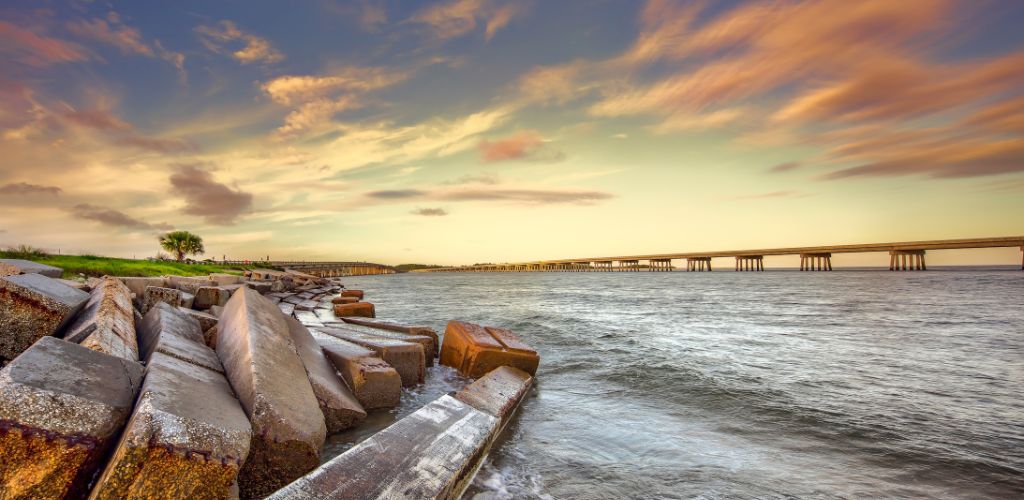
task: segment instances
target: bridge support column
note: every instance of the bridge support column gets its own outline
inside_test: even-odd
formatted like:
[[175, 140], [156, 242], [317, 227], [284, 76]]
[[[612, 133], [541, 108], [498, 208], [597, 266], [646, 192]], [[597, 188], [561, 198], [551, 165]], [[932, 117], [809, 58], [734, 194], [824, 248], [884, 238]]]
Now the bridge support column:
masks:
[[693, 271], [700, 272], [704, 271], [711, 272], [712, 270], [711, 261], [711, 257], [693, 257], [691, 258], [687, 258], [688, 267], [688, 271]]
[[800, 271], [832, 271], [831, 258], [831, 253], [815, 253], [813, 254], [800, 254], [801, 264]]
[[927, 270], [925, 259], [925, 250], [894, 250], [890, 252], [890, 271], [909, 271], [917, 270], [922, 271]]
[[649, 266], [648, 270], [652, 272], [671, 272], [671, 259], [649, 259]]
[[736, 271], [764, 271], [763, 262], [763, 256], [757, 255], [750, 255], [748, 256], [736, 256]]

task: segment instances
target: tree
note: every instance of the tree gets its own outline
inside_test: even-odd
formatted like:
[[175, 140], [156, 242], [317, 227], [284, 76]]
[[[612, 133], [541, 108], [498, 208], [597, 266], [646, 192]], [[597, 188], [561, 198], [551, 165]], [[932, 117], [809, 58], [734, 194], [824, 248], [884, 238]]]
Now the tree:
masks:
[[203, 244], [202, 238], [187, 231], [173, 231], [164, 234], [158, 237], [161, 247], [165, 250], [172, 253], [176, 256], [177, 261], [183, 261], [186, 255], [197, 255], [205, 252]]

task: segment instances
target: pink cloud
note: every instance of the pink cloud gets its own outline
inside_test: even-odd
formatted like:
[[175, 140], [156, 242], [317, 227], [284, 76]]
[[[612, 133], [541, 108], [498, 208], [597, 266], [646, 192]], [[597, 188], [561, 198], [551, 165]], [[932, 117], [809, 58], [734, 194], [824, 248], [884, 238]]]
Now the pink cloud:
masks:
[[6, 57], [26, 65], [36, 67], [43, 67], [59, 63], [82, 61], [88, 58], [87, 53], [79, 46], [70, 42], [37, 34], [27, 29], [15, 25], [9, 22], [0, 20], [0, 53]]
[[118, 18], [113, 15], [114, 24], [110, 24], [106, 21], [101, 19], [94, 19], [90, 21], [82, 20], [68, 23], [67, 28], [73, 33], [81, 37], [90, 38], [115, 47], [125, 54], [138, 54], [153, 57], [155, 51], [142, 41], [142, 36], [137, 29], [122, 25], [117, 23]]
[[542, 138], [538, 132], [529, 130], [521, 132], [509, 137], [492, 141], [486, 140], [482, 140], [478, 146], [483, 160], [487, 162], [492, 162], [522, 159], [536, 152], [543, 144]]

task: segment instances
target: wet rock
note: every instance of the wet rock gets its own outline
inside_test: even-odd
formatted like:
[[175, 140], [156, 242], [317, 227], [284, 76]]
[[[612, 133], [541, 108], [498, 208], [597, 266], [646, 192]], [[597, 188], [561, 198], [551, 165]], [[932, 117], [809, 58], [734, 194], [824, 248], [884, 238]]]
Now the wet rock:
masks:
[[356, 297], [350, 296], [339, 296], [335, 297], [331, 300], [332, 304], [353, 304], [358, 302], [362, 299]]
[[470, 483], [489, 450], [497, 424], [495, 418], [449, 396], [443, 396], [383, 430], [269, 497], [274, 500], [376, 498], [385, 499], [458, 499]]
[[419, 344], [422, 346], [426, 367], [433, 366], [435, 348], [435, 344], [433, 338], [423, 335], [415, 335], [395, 331], [373, 328], [360, 325], [343, 322], [328, 322], [323, 325], [327, 327], [356, 332], [366, 335]]
[[93, 289], [83, 311], [77, 315], [75, 319], [65, 331], [64, 338], [71, 342], [77, 343], [94, 350], [132, 361], [140, 361], [136, 336], [134, 310], [131, 298], [131, 293], [127, 286], [115, 278], [106, 277]]
[[101, 466], [100, 460], [113, 442], [131, 412], [135, 394], [142, 380], [142, 367], [137, 363], [105, 354], [53, 337], [44, 337], [0, 371], [0, 495], [4, 498], [55, 498], [76, 497], [85, 492], [86, 485]]
[[340, 292], [340, 297], [355, 297], [361, 301], [364, 297], [364, 293], [362, 290], [348, 289], [349, 290], [344, 290]]
[[43, 336], [51, 335], [62, 329], [85, 304], [90, 294], [67, 286], [53, 279], [37, 274], [23, 274], [0, 277], [0, 363], [13, 359]]
[[439, 336], [435, 330], [429, 327], [421, 326], [409, 326], [390, 321], [373, 318], [347, 317], [343, 317], [342, 320], [347, 323], [412, 335], [425, 336], [432, 338], [434, 344], [433, 357], [437, 357], [440, 347]]
[[56, 267], [25, 260], [17, 259], [0, 259], [0, 276], [7, 276], [23, 274], [37, 274], [51, 278], [60, 279], [63, 273], [63, 269]]
[[345, 328], [329, 328], [325, 327], [318, 330], [324, 333], [351, 342], [372, 350], [382, 359], [398, 371], [404, 386], [411, 387], [423, 383], [425, 372], [425, 359], [423, 346], [417, 343], [394, 339]]
[[519, 369], [507, 366], [502, 366], [489, 372], [457, 393], [454, 397], [459, 400], [495, 417], [500, 421], [503, 428], [526, 395], [532, 385], [533, 379], [529, 374]]
[[401, 379], [397, 371], [377, 356], [374, 351], [314, 330], [312, 335], [322, 349], [325, 355], [341, 376], [365, 410], [371, 410], [395, 407], [399, 404], [402, 384]]
[[358, 303], [346, 304], [334, 304], [334, 310], [336, 317], [360, 317], [375, 318], [375, 309], [373, 304], [368, 302], [356, 302]]
[[144, 316], [156, 303], [165, 303], [175, 308], [183, 305], [182, 300], [183, 292], [177, 289], [171, 288], [148, 286], [145, 290], [141, 304], [140, 311]]
[[206, 345], [198, 321], [177, 309], [159, 302], [144, 317], [139, 329], [139, 339], [140, 355], [144, 361], [149, 361], [153, 354], [158, 352], [218, 373], [224, 372], [219, 359], [212, 349]]
[[312, 388], [325, 419], [328, 433], [334, 433], [354, 426], [366, 418], [366, 412], [351, 392], [337, 374], [335, 369], [325, 356], [322, 350], [307, 328], [293, 318], [286, 318], [290, 333], [297, 352], [305, 367]]
[[216, 351], [222, 362], [227, 376], [252, 424], [254, 437], [249, 457], [243, 466], [238, 480], [242, 497], [250, 498], [268, 494], [316, 467], [319, 462], [319, 450], [326, 438], [326, 426], [315, 395], [306, 375], [305, 367], [296, 352], [287, 323], [277, 307], [254, 290], [240, 287], [229, 301], [220, 319]]
[[212, 287], [205, 286], [197, 289], [195, 293], [195, 298], [192, 306], [197, 309], [207, 309], [215, 305], [223, 307], [230, 298], [232, 291], [230, 288], [216, 286]]
[[227, 498], [237, 474], [249, 451], [251, 432], [250, 424], [224, 376], [156, 352], [151, 359], [135, 410], [108, 465], [93, 490], [90, 499], [152, 498]]
[[440, 364], [455, 368], [463, 375], [472, 378], [478, 378], [500, 366], [512, 366], [535, 376], [539, 363], [539, 355], [509, 330], [495, 327], [485, 327], [470, 323], [452, 320], [447, 326], [440, 353]]

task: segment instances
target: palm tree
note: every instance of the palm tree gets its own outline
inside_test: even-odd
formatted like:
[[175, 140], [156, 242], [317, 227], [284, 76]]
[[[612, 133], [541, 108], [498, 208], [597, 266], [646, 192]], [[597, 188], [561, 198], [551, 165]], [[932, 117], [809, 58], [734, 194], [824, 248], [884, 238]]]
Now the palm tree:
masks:
[[164, 234], [158, 237], [161, 247], [165, 250], [172, 253], [176, 256], [177, 261], [183, 261], [186, 255], [197, 255], [205, 252], [203, 244], [202, 238], [187, 231], [173, 231]]

